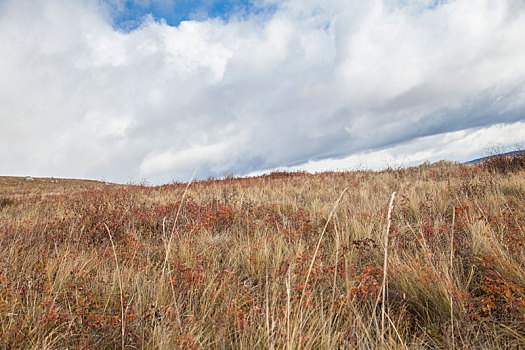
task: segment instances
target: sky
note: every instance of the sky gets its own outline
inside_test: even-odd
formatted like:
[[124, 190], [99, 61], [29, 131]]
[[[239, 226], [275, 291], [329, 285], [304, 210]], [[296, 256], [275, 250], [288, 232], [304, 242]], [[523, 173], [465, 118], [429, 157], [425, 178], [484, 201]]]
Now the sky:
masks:
[[0, 0], [0, 175], [71, 177], [97, 179], [121, 183], [144, 182], [155, 184], [189, 180], [197, 168], [196, 178], [259, 174], [272, 169], [313, 171], [367, 169], [413, 165], [441, 160], [465, 161], [485, 155], [491, 149], [521, 147], [525, 142], [525, 6], [524, 0], [347, 0], [195, 0]]

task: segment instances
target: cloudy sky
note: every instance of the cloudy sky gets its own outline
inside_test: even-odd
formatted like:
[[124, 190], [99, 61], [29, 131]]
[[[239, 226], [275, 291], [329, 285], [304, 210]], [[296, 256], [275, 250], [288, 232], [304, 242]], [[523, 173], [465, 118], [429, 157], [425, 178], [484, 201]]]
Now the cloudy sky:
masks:
[[367, 168], [407, 165], [442, 159], [463, 161], [479, 157], [491, 146], [506, 147], [525, 142], [525, 2], [521, 0], [243, 0], [0, 0], [0, 175], [26, 175], [104, 179], [123, 183], [145, 179], [151, 183], [187, 180], [198, 167], [197, 177], [253, 174], [272, 168], [313, 170]]

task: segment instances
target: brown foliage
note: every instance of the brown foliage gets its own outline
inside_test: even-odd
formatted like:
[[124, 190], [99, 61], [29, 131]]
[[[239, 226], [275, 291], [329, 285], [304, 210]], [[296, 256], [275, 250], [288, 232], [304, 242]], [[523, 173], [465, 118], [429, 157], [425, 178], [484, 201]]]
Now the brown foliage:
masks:
[[[485, 164], [468, 166], [443, 162], [412, 168], [380, 172], [279, 173], [253, 178], [200, 181], [191, 185], [183, 200], [186, 183], [155, 187], [110, 185], [86, 181], [0, 178], [0, 319], [2, 348], [119, 348], [123, 343], [126, 348], [369, 348], [517, 348], [525, 345], [525, 252], [525, 170], [518, 165], [490, 166]], [[397, 194], [389, 234], [386, 292], [382, 298], [384, 243], [389, 197], [394, 190]], [[349, 188], [329, 220], [335, 202], [345, 188]], [[380, 320], [383, 306], [387, 315], [383, 333]]]

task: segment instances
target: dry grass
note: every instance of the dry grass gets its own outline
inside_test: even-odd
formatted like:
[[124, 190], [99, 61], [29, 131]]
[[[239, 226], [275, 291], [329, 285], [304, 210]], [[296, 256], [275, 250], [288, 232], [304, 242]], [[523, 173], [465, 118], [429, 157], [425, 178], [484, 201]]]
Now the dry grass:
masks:
[[[279, 173], [256, 178], [191, 183], [182, 203], [186, 183], [154, 187], [104, 185], [103, 183], [62, 180], [56, 183], [9, 178], [0, 179], [0, 348], [62, 349], [67, 348], [188, 349], [225, 348], [350, 349], [517, 348], [525, 346], [525, 175], [521, 162], [513, 161], [504, 166], [486, 165], [463, 166], [444, 162], [396, 171], [307, 174]], [[394, 190], [398, 194], [388, 221], [389, 201]]]
[[91, 190], [101, 190], [107, 188], [121, 188], [126, 186], [91, 180], [66, 179], [58, 178], [33, 178], [0, 176], [0, 195], [2, 198], [9, 197], [21, 197], [31, 195], [48, 195], [59, 194]]

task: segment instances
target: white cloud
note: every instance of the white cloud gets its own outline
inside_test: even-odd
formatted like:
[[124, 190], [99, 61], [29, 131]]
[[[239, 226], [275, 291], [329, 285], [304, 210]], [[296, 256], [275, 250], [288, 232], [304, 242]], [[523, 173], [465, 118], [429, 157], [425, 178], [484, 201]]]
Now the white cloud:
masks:
[[[105, 178], [116, 181], [146, 177], [156, 182], [188, 178], [197, 166], [200, 178], [233, 172], [243, 174], [279, 166], [290, 166], [327, 159], [345, 158], [353, 154], [377, 154], [400, 146], [410, 160], [452, 156], [426, 140], [452, 134], [470, 141], [464, 144], [468, 155], [481, 151], [490, 137], [503, 144], [523, 137], [523, 133], [496, 133], [493, 128], [518, 127], [525, 118], [525, 5], [519, 0], [450, 1], [446, 2], [381, 0], [362, 2], [295, 0], [272, 2], [279, 7], [271, 17], [255, 15], [224, 20], [189, 21], [175, 27], [147, 18], [138, 29], [127, 33], [112, 28], [109, 8], [94, 0], [6, 0], [0, 3], [0, 160], [0, 173]], [[360, 158], [368, 168], [373, 158]]]

